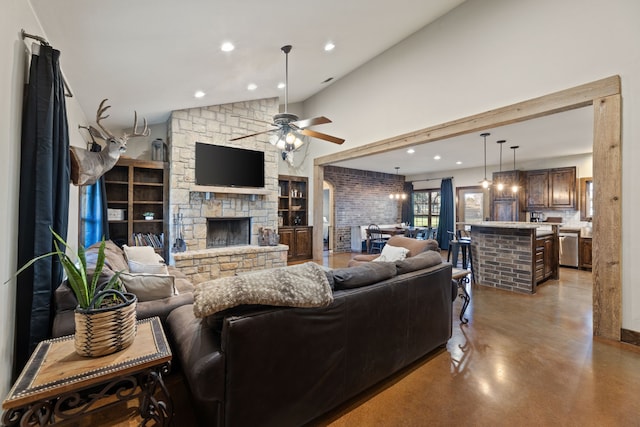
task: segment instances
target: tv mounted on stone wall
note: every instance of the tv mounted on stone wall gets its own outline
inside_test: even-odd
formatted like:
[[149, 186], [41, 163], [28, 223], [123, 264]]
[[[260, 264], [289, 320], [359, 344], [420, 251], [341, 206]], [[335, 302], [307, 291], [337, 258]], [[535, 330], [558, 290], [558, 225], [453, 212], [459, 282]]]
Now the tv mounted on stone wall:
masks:
[[196, 142], [195, 155], [195, 175], [196, 185], [205, 186], [243, 187], [254, 188], [263, 188], [265, 184], [264, 172], [265, 168], [264, 161], [264, 152], [225, 146]]

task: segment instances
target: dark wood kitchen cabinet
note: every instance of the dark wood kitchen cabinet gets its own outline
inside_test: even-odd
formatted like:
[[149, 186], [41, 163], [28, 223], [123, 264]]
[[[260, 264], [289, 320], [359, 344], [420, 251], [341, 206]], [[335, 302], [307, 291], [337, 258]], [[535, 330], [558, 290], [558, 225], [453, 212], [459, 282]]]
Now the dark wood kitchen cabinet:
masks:
[[534, 211], [544, 209], [576, 209], [576, 167], [566, 167], [564, 168], [558, 168], [541, 170], [527, 171], [525, 180], [526, 202], [526, 211]]
[[554, 234], [536, 237], [535, 244], [535, 282], [539, 283], [550, 278], [557, 279], [559, 261], [558, 258], [557, 241], [558, 237]]
[[[491, 217], [493, 221], [523, 221], [525, 217], [524, 207], [523, 184], [523, 172], [516, 170], [500, 172], [492, 173], [493, 184], [491, 192], [491, 208], [492, 212]], [[503, 189], [499, 190], [497, 186], [498, 182], [503, 184]], [[513, 185], [518, 185], [518, 191], [513, 192]]]
[[579, 237], [579, 269], [592, 269], [592, 238], [585, 238]]

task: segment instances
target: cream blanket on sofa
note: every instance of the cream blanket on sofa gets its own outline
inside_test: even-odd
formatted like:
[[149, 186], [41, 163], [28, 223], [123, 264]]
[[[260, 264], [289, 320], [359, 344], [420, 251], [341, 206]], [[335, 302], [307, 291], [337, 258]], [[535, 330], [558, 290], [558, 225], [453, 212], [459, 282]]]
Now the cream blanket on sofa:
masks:
[[302, 264], [254, 272], [242, 275], [220, 278], [200, 283], [195, 286], [194, 297], [194, 313], [196, 317], [203, 318], [225, 309], [244, 304], [260, 304], [278, 306], [301, 307], [323, 307], [329, 305], [333, 300], [332, 292], [326, 275], [322, 268], [315, 263], [310, 262]]

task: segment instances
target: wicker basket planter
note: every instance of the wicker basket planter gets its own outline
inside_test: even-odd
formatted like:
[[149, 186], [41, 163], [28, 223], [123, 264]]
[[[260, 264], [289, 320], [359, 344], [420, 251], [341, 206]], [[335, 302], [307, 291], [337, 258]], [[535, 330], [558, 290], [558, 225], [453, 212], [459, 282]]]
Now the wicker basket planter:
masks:
[[[130, 293], [123, 293], [113, 289], [110, 289], [99, 293], [94, 297], [89, 308], [83, 309], [78, 307], [75, 311], [75, 338], [74, 342], [76, 351], [79, 355], [87, 357], [97, 357], [117, 352], [128, 347], [133, 343], [136, 333], [136, 309], [137, 297]], [[117, 299], [117, 303], [106, 306], [100, 306], [106, 300], [110, 300], [114, 295]]]

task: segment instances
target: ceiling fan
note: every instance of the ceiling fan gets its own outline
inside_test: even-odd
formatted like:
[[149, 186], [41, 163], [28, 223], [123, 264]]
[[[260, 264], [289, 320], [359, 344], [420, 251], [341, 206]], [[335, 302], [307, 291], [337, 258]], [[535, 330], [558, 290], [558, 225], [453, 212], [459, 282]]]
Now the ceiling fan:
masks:
[[[337, 144], [341, 144], [346, 140], [336, 137], [308, 129], [309, 127], [327, 123], [331, 123], [331, 120], [323, 116], [307, 119], [300, 120], [297, 115], [288, 113], [288, 55], [292, 48], [291, 44], [280, 48], [285, 54], [285, 98], [284, 113], [274, 115], [272, 123], [266, 122], [274, 128], [263, 131], [230, 139], [230, 141], [234, 141], [267, 133], [273, 133], [269, 141], [282, 150], [282, 159], [292, 162], [293, 158], [293, 152], [302, 146], [303, 142], [300, 136], [307, 136], [328, 141]], [[252, 120], [261, 121], [251, 118], [247, 118]]]

